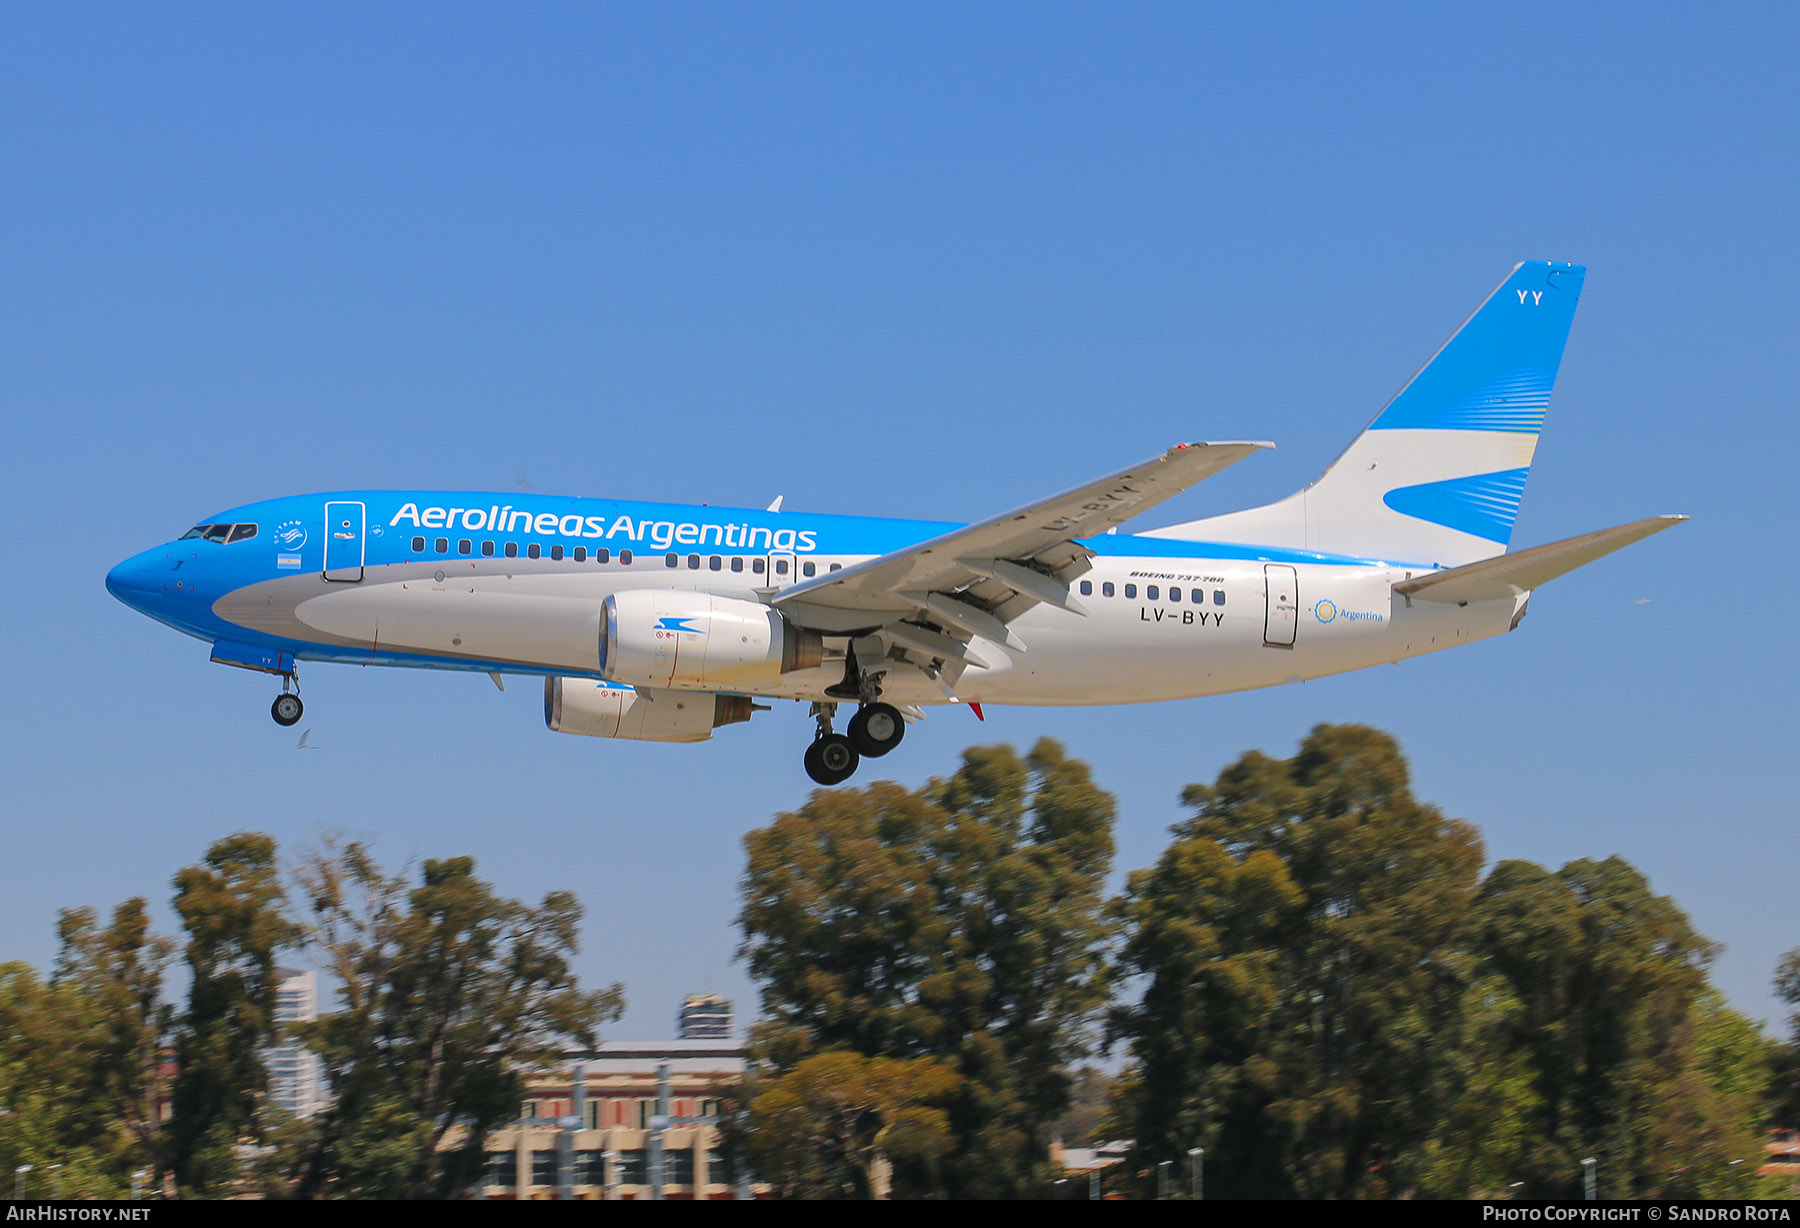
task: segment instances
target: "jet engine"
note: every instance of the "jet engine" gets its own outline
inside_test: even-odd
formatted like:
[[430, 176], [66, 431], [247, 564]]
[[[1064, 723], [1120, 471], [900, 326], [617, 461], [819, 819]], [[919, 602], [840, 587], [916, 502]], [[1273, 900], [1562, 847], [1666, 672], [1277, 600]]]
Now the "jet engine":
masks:
[[588, 736], [671, 742], [696, 742], [710, 739], [716, 727], [749, 720], [753, 709], [749, 697], [616, 686], [591, 679], [552, 677], [545, 682], [545, 722], [552, 731]]
[[610, 679], [638, 686], [681, 689], [729, 689], [777, 680], [784, 674], [822, 664], [824, 643], [819, 635], [792, 627], [773, 609], [758, 602], [689, 591], [648, 589], [623, 591], [605, 600], [600, 649], [600, 672]]

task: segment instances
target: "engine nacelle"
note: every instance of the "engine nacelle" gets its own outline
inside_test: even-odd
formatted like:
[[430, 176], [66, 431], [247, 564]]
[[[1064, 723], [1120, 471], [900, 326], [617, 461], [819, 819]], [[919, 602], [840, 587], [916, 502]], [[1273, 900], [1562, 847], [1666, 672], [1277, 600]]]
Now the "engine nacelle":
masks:
[[556, 677], [545, 679], [545, 721], [551, 731], [588, 736], [671, 742], [693, 742], [709, 740], [715, 727], [749, 720], [753, 709], [749, 697], [612, 686], [589, 679]]
[[758, 602], [690, 591], [648, 589], [623, 591], [605, 599], [599, 671], [608, 678], [638, 686], [681, 689], [730, 689], [777, 680], [783, 674], [820, 665], [824, 656], [821, 636], [789, 626], [777, 611]]

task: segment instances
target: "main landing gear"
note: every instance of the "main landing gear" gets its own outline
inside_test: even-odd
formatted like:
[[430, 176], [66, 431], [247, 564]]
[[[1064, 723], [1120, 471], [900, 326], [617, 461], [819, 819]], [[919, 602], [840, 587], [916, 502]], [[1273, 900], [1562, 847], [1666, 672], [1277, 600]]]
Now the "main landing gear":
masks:
[[905, 733], [904, 719], [897, 708], [877, 700], [863, 703], [847, 725], [847, 735], [831, 731], [838, 704], [829, 702], [813, 703], [811, 713], [817, 722], [817, 735], [803, 757], [803, 763], [810, 778], [820, 785], [830, 786], [842, 783], [854, 774], [862, 757], [881, 757], [899, 745]]
[[297, 674], [283, 674], [282, 679], [282, 692], [271, 704], [271, 716], [278, 725], [285, 727], [292, 727], [302, 718], [304, 707], [299, 695]]
[[870, 757], [884, 756], [898, 746], [904, 737], [905, 723], [901, 714], [894, 706], [881, 702], [862, 704], [847, 726], [848, 736], [862, 755]]

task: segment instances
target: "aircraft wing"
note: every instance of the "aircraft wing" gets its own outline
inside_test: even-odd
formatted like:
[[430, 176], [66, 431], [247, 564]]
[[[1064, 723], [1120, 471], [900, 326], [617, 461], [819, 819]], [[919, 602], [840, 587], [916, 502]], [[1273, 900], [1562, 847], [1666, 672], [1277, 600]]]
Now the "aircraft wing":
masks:
[[1617, 550], [1688, 519], [1686, 515], [1663, 515], [1426, 575], [1395, 584], [1394, 590], [1410, 599], [1459, 604], [1514, 595], [1525, 592]]
[[[1098, 535], [1184, 491], [1256, 451], [1274, 446], [1260, 441], [1180, 444], [1146, 461], [1068, 491], [910, 547], [787, 588], [774, 598], [774, 604], [800, 625], [828, 632], [871, 631], [906, 618], [939, 625], [951, 637], [981, 636], [1024, 649], [1004, 624], [1040, 601], [1081, 613], [1067, 585], [1088, 569], [1091, 554], [1075, 540]], [[898, 627], [892, 639], [919, 638], [919, 628]], [[955, 641], [940, 635], [933, 648], [954, 647]], [[946, 656], [921, 646], [919, 655]]]

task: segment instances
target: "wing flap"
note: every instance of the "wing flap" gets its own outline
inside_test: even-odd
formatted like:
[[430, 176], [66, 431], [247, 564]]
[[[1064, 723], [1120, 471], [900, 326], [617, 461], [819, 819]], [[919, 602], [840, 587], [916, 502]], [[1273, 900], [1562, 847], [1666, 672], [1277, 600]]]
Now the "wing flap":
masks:
[[[1154, 458], [1073, 489], [933, 539], [787, 588], [773, 599], [776, 605], [797, 614], [809, 608], [899, 614], [919, 607], [901, 593], [951, 592], [977, 584], [976, 595], [991, 606], [1012, 605], [1017, 590], [993, 574], [995, 561], [1030, 571], [1041, 579], [1021, 582], [1046, 591], [1069, 580], [1068, 568], [1085, 565], [1089, 554], [1075, 539], [1098, 535], [1182, 492], [1272, 443], [1247, 441], [1181, 444]], [[975, 571], [964, 560], [979, 560], [985, 569]]]
[[1395, 584], [1394, 591], [1411, 599], [1458, 604], [1517, 595], [1688, 519], [1685, 515], [1663, 515], [1434, 573]]

